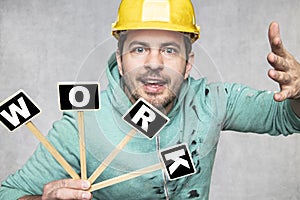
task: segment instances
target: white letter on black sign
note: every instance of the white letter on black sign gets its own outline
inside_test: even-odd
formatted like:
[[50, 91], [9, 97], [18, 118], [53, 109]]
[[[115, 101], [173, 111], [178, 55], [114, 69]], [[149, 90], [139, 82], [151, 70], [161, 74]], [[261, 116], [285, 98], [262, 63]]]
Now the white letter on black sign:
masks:
[[[141, 107], [132, 119], [132, 120], [136, 125], [141, 118], [142, 120], [142, 126], [141, 128], [146, 131], [148, 130], [148, 126], [149, 122], [155, 121], [154, 120], [156, 117], [155, 113], [150, 109], [144, 105], [141, 106]], [[145, 113], [148, 113], [149, 115], [150, 116], [145, 116]]]
[[[72, 88], [69, 93], [69, 100], [72, 105], [76, 107], [83, 107], [87, 105], [89, 103], [90, 99], [90, 94], [88, 89], [82, 86], [77, 86], [73, 88]], [[79, 102], [76, 100], [75, 96], [77, 92], [82, 92], [83, 96], [83, 98], [81, 102]]]
[[185, 155], [185, 151], [183, 149], [173, 152], [170, 153], [165, 155], [165, 158], [168, 160], [173, 160], [174, 162], [169, 168], [171, 176], [173, 174], [180, 165], [182, 165], [188, 168], [190, 168], [188, 161], [181, 158], [180, 157], [180, 156], [184, 156]]
[[11, 104], [9, 107], [10, 113], [12, 114], [7, 113], [7, 111], [3, 110], [0, 114], [6, 119], [14, 126], [16, 127], [17, 126], [20, 124], [20, 121], [17, 114], [18, 113], [25, 119], [29, 117], [30, 115], [30, 113], [22, 96], [18, 100], [19, 103], [21, 108], [20, 108], [14, 104]]

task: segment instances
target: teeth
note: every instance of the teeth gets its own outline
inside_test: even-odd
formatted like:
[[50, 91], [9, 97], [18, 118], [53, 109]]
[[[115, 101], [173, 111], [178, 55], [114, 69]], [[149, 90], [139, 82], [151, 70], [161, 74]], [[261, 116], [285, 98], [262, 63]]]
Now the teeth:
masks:
[[154, 79], [147, 78], [143, 79], [140, 79], [140, 81], [144, 84], [152, 84], [155, 85], [153, 84], [162, 85], [167, 84], [165, 83], [167, 82], [162, 79]]
[[152, 84], [156, 84], [161, 82], [157, 80], [156, 80], [148, 80], [147, 83]]

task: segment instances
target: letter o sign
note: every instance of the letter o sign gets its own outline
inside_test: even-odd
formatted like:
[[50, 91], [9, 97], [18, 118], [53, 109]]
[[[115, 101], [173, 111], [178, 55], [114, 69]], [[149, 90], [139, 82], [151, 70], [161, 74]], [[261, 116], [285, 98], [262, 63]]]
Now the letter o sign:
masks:
[[60, 110], [64, 111], [65, 110], [74, 110], [78, 111], [91, 110], [96, 110], [100, 109], [100, 98], [99, 93], [100, 95], [99, 89], [100, 87], [98, 83], [70, 83], [66, 82], [64, 83], [59, 83], [58, 86], [59, 98]]
[[[89, 90], [85, 87], [81, 86], [77, 86], [73, 88], [70, 91], [69, 96], [69, 100], [72, 105], [76, 107], [84, 107], [89, 103], [90, 99], [90, 95]], [[80, 101], [80, 102], [76, 100], [76, 94], [79, 92], [81, 92], [83, 95], [82, 101]]]

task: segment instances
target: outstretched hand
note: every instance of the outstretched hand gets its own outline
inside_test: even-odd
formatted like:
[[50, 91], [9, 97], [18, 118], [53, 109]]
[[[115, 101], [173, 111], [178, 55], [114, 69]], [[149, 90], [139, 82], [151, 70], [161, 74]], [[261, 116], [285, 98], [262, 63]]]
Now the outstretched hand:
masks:
[[280, 91], [274, 94], [274, 101], [282, 101], [286, 99], [296, 99], [300, 98], [300, 65], [294, 57], [285, 49], [281, 39], [280, 34], [279, 26], [276, 22], [272, 22], [269, 27], [269, 42], [271, 47], [271, 51], [267, 57], [268, 61], [272, 66], [274, 68], [269, 70], [268, 74], [270, 78], [279, 83]]

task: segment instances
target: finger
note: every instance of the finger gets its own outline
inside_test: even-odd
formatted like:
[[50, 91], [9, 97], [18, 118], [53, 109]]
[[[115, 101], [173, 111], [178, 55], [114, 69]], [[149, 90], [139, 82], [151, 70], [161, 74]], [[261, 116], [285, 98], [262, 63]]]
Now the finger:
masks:
[[82, 180], [66, 179], [62, 179], [64, 180], [59, 180], [48, 183], [44, 188], [44, 192], [48, 192], [61, 188], [66, 188], [82, 190], [86, 190], [90, 188], [90, 182], [86, 180]]
[[284, 48], [280, 35], [280, 31], [278, 23], [274, 22], [272, 22], [269, 27], [268, 38], [269, 36], [269, 42], [271, 46], [272, 52], [283, 57], [285, 56], [285, 52]]
[[275, 101], [276, 101], [280, 102], [285, 100], [289, 98], [289, 93], [291, 93], [287, 90], [282, 90], [282, 91], [275, 93], [273, 97]]
[[90, 192], [66, 188], [61, 188], [52, 192], [52, 193], [47, 196], [47, 198], [52, 199], [79, 199], [90, 199], [92, 198], [92, 194]]
[[281, 85], [285, 85], [289, 84], [292, 80], [290, 75], [284, 72], [279, 71], [272, 69], [271, 68], [268, 72], [268, 76], [272, 79], [277, 82]]
[[274, 54], [275, 53], [269, 53], [267, 57], [268, 62], [277, 70], [282, 71], [287, 71], [289, 70], [289, 66], [286, 60], [283, 58]]

